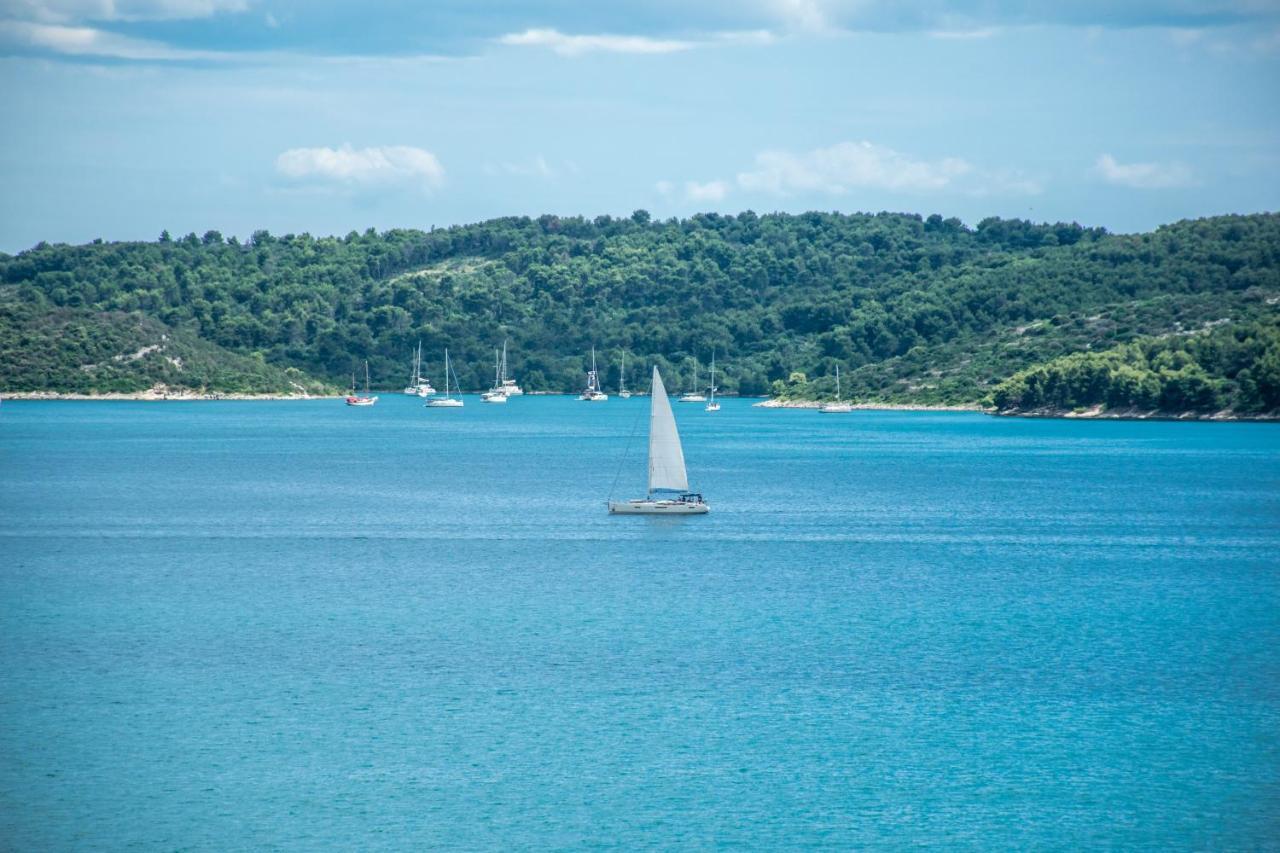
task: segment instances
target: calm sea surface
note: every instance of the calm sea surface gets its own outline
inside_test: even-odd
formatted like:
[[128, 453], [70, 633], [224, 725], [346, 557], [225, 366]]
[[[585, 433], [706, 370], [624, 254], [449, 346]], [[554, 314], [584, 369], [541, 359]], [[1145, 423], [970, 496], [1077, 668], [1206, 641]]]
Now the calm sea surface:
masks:
[[1009, 421], [974, 414], [766, 411], [729, 399], [719, 414], [676, 406], [692, 480], [714, 508], [699, 518], [607, 517], [604, 500], [643, 492], [646, 397], [594, 406], [556, 397], [429, 411], [412, 398], [386, 394], [374, 409], [351, 409], [336, 401], [183, 403], [5, 402], [0, 410], [0, 848], [187, 850], [446, 847], [839, 846], [1266, 848], [1280, 845], [1280, 425]]

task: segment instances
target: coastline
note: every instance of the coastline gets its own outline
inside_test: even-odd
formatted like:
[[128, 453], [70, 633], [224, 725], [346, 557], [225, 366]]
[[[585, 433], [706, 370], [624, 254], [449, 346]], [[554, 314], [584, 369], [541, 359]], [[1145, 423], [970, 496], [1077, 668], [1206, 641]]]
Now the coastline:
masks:
[[1045, 408], [1025, 411], [1019, 410], [991, 411], [992, 416], [1049, 419], [1100, 420], [1179, 421], [1186, 422], [1256, 422], [1271, 423], [1280, 422], [1280, 413], [1238, 414], [1230, 410], [1205, 413], [1191, 411], [1177, 412], [1133, 408], [1105, 409], [1099, 405], [1081, 410], [1057, 408]]
[[[914, 411], [951, 411], [984, 412], [988, 410], [976, 405], [955, 405], [871, 402], [850, 403], [850, 408], [855, 410]], [[754, 407], [772, 409], [819, 409], [826, 401], [802, 400], [781, 400], [771, 398], [752, 404]]]
[[312, 395], [301, 393], [282, 394], [214, 393], [182, 392], [167, 392], [151, 389], [143, 392], [115, 392], [100, 394], [86, 394], [45, 391], [25, 392], [0, 392], [0, 400], [45, 401], [63, 400], [74, 401], [111, 401], [186, 402], [235, 400], [242, 401], [252, 401], [326, 399], [341, 399], [346, 395]]

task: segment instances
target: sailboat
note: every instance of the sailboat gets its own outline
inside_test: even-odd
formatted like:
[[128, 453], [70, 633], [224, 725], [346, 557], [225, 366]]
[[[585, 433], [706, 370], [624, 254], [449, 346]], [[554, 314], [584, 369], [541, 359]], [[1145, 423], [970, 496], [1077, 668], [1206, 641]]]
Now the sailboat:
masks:
[[706, 397], [698, 391], [697, 370], [697, 361], [695, 356], [693, 359], [693, 383], [690, 390], [679, 397], [677, 401], [683, 403], [706, 402]]
[[625, 369], [625, 351], [622, 355], [620, 374], [620, 386], [618, 394], [619, 398], [624, 399], [629, 399], [631, 396], [631, 392], [626, 388], [625, 383], [626, 370]]
[[481, 395], [482, 402], [498, 404], [500, 403], [504, 404], [509, 400], [502, 386], [503, 362], [504, 360], [495, 349], [495, 381], [493, 387]]
[[[460, 398], [461, 394], [456, 374], [452, 369], [447, 348], [445, 348], [444, 357], [445, 393], [443, 397], [434, 397], [425, 403], [425, 407], [464, 407], [464, 401]], [[454, 387], [459, 393], [459, 398], [456, 399], [450, 396], [450, 378], [452, 374]]]
[[579, 401], [598, 402], [608, 401], [608, 395], [601, 391], [596, 365], [595, 351], [593, 346], [592, 351], [592, 367], [587, 376], [587, 385], [581, 395], [577, 398]]
[[420, 340], [414, 352], [413, 369], [410, 384], [404, 388], [403, 393], [407, 395], [423, 397], [430, 396], [436, 392], [428, 380], [421, 375], [422, 353], [422, 345]]
[[715, 355], [713, 349], [713, 354], [710, 375], [709, 400], [704, 410], [708, 412], [716, 412], [720, 410], [720, 405], [715, 399], [715, 393], [717, 389], [715, 385]]
[[836, 398], [834, 402], [825, 403], [819, 407], [819, 413], [848, 413], [852, 411], [851, 404], [841, 402], [840, 389], [840, 385], [839, 364], [836, 367]]
[[414, 351], [410, 384], [404, 388], [403, 393], [407, 395], [417, 396], [420, 376], [421, 346], [420, 340]]
[[620, 502], [608, 501], [609, 514], [643, 514], [666, 515], [703, 514], [710, 510], [700, 493], [690, 493], [682, 448], [672, 408], [656, 365], [653, 370], [652, 381], [648, 460], [648, 492], [645, 498]]
[[520, 388], [514, 379], [508, 377], [507, 343], [504, 338], [501, 361], [500, 372], [500, 387], [506, 397], [519, 396], [524, 394], [523, 390]]
[[368, 363], [366, 359], [365, 364], [366, 381], [365, 384], [365, 390], [363, 395], [357, 395], [355, 391], [355, 382], [353, 374], [352, 391], [350, 395], [346, 397], [345, 401], [348, 406], [372, 406], [378, 401], [378, 396], [370, 396], [369, 390], [370, 380]]

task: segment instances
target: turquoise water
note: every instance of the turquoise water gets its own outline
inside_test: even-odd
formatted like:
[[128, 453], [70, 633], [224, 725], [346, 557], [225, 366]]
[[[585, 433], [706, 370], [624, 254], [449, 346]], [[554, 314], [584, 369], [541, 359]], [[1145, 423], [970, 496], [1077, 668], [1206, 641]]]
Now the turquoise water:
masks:
[[186, 403], [3, 403], [0, 431], [0, 847], [21, 850], [113, 848], [206, 850], [424, 847], [753, 846], [1121, 847], [1275, 849], [1280, 825], [1280, 427], [1266, 425], [1026, 421], [953, 413], [763, 411], [730, 399], [718, 415], [676, 406], [692, 478], [714, 507], [706, 518], [607, 517], [603, 504], [619, 471], [618, 498], [642, 491], [644, 423], [618, 467], [647, 398], [590, 406], [562, 398], [521, 398], [505, 406], [426, 411], [413, 399], [386, 395], [374, 409], [350, 409], [335, 401]]

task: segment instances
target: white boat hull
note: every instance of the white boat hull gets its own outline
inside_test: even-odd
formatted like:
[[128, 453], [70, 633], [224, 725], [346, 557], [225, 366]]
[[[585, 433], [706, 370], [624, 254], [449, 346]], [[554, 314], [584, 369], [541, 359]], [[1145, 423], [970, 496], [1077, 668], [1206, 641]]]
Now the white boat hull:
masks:
[[682, 515], [705, 514], [709, 511], [709, 505], [704, 502], [695, 502], [675, 500], [642, 500], [638, 499], [624, 502], [617, 502], [609, 501], [609, 514], [666, 515]]
[[821, 406], [818, 411], [821, 413], [849, 413], [853, 410], [850, 404], [827, 403]]
[[446, 408], [463, 407], [465, 403], [461, 400], [445, 398], [431, 400], [425, 403], [425, 407], [442, 408]]
[[686, 394], [677, 399], [679, 403], [689, 403], [706, 402], [706, 396], [699, 394]]
[[581, 395], [577, 398], [579, 401], [596, 402], [604, 402], [608, 400], [608, 395], [601, 393], [595, 393], [591, 394], [585, 394]]
[[493, 404], [502, 404], [507, 402], [508, 398], [502, 394], [487, 394], [482, 396], [482, 402]]

